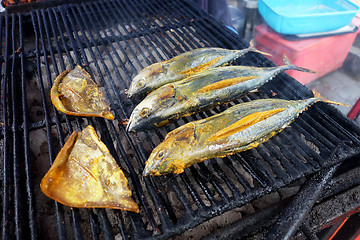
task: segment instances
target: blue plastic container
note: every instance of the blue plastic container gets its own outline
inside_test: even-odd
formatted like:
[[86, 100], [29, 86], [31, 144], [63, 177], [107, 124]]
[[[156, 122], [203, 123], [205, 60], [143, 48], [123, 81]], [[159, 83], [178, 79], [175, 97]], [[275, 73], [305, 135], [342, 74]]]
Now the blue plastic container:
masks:
[[325, 32], [335, 30], [343, 27], [349, 24], [359, 10], [359, 7], [353, 3], [347, 0], [258, 0], [258, 8], [260, 13], [268, 25], [277, 32], [283, 34], [303, 34]]

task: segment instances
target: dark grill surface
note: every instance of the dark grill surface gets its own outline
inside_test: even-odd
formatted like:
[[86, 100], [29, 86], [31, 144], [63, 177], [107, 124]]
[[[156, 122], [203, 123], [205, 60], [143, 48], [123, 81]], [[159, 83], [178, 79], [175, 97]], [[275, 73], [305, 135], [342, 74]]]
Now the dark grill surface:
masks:
[[[112, 239], [116, 236], [135, 239], [152, 237], [165, 238], [178, 234], [206, 220], [250, 201], [320, 169], [332, 165], [360, 152], [360, 128], [332, 107], [319, 102], [305, 112], [288, 128], [267, 142], [254, 149], [221, 159], [212, 159], [186, 169], [183, 174], [149, 178], [141, 178], [144, 163], [151, 151], [165, 136], [167, 132], [186, 122], [206, 117], [225, 110], [226, 105], [185, 118], [169, 126], [145, 133], [128, 134], [120, 121], [128, 118], [135, 104], [127, 99], [124, 90], [128, 88], [132, 78], [144, 67], [158, 61], [168, 59], [178, 54], [195, 48], [212, 46], [236, 49], [244, 48], [248, 45], [235, 34], [209, 17], [186, 1], [119, 1], [106, 0], [75, 5], [65, 5], [54, 8], [35, 10], [25, 14], [5, 14], [0, 17], [1, 79], [0, 149], [2, 156], [1, 161], [1, 222], [3, 239], [22, 238], [40, 239], [46, 235], [56, 236], [60, 239]], [[71, 209], [45, 197], [39, 189], [40, 181], [72, 131], [80, 131], [89, 124], [92, 125], [124, 171], [135, 199], [140, 208], [140, 214], [104, 209]], [[66, 69], [72, 68], [81, 64], [94, 78], [105, 94], [116, 117], [115, 121], [67, 116], [56, 111], [50, 100], [49, 94], [52, 83], [56, 76]], [[273, 97], [272, 93], [276, 93], [278, 98], [299, 99], [312, 96], [312, 92], [285, 74], [281, 74], [258, 91], [229, 105], [260, 98]], [[272, 66], [271, 62], [259, 54], [248, 54], [234, 63], [258, 66]], [[44, 135], [44, 144], [39, 139], [38, 132]], [[43, 158], [33, 149], [41, 149]]]

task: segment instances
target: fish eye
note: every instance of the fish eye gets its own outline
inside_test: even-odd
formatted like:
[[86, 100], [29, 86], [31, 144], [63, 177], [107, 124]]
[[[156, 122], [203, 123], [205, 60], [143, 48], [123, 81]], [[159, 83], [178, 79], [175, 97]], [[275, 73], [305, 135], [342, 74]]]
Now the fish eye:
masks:
[[164, 150], [160, 150], [157, 154], [156, 158], [158, 159], [162, 159], [164, 156]]
[[143, 117], [147, 116], [149, 113], [149, 109], [147, 108], [145, 108], [143, 109], [142, 110], [140, 113], [140, 116]]
[[141, 80], [137, 83], [137, 87], [143, 87], [144, 86], [144, 82], [145, 81]]

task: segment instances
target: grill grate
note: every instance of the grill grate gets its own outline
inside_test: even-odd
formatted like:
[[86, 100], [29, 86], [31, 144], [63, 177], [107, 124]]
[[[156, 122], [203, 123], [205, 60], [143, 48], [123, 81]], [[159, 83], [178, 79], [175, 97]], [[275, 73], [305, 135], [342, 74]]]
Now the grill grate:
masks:
[[[201, 47], [214, 46], [236, 49], [246, 47], [246, 42], [186, 1], [114, 1], [106, 0], [31, 11], [25, 14], [5, 14], [0, 17], [0, 37], [2, 58], [1, 73], [1, 138], [0, 149], [3, 156], [1, 183], [4, 187], [1, 201], [2, 239], [22, 238], [30, 236], [33, 240], [48, 233], [56, 226], [55, 234], [60, 239], [72, 238], [77, 239], [113, 239], [117, 234], [124, 239], [136, 239], [153, 237], [166, 238], [182, 232], [206, 220], [250, 201], [320, 169], [334, 164], [360, 152], [360, 128], [329, 105], [318, 103], [300, 116], [289, 128], [255, 149], [221, 159], [212, 159], [186, 169], [184, 174], [150, 178], [141, 178], [144, 163], [152, 150], [165, 136], [167, 132], [184, 123], [209, 116], [224, 110], [223, 106], [184, 118], [169, 126], [145, 133], [129, 134], [119, 120], [129, 117], [134, 103], [127, 99], [124, 92], [134, 75], [144, 67], [157, 61], [167, 59], [182, 52]], [[80, 131], [90, 123], [94, 127], [124, 172], [140, 209], [140, 214], [104, 209], [71, 209], [47, 198], [40, 192], [39, 185], [41, 179], [72, 131]], [[94, 118], [83, 118], [64, 115], [56, 111], [49, 98], [49, 91], [56, 76], [66, 69], [72, 68], [77, 64], [82, 65], [94, 78], [104, 91], [117, 120], [111, 121]], [[271, 92], [276, 92], [280, 98], [297, 99], [311, 96], [311, 92], [285, 74], [280, 74], [275, 80], [261, 88], [260, 92], [243, 98], [230, 104], [271, 96]], [[248, 54], [235, 62], [257, 66], [271, 66], [271, 62], [258, 54]], [[44, 142], [32, 137], [41, 132], [45, 138]], [[35, 149], [42, 149], [41, 155]]]

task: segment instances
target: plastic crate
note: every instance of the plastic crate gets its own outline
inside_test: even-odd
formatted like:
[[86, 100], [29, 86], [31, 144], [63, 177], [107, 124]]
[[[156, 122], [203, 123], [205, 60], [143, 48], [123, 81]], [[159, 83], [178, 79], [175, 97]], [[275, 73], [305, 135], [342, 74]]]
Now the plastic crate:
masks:
[[[333, 71], [341, 67], [359, 31], [359, 28], [356, 32], [346, 34], [328, 37], [324, 37], [302, 40], [293, 41], [287, 40], [282, 37], [265, 24], [256, 27], [255, 32], [256, 48], [262, 51], [264, 51], [273, 55], [268, 58], [271, 60], [277, 65], [283, 65], [283, 55], [286, 54], [293, 64], [316, 71], [316, 73], [308, 73], [291, 70], [287, 71], [288, 74], [304, 85]], [[356, 26], [360, 27], [360, 21], [358, 18], [354, 18], [353, 22]]]

